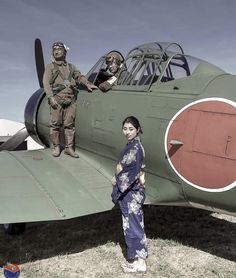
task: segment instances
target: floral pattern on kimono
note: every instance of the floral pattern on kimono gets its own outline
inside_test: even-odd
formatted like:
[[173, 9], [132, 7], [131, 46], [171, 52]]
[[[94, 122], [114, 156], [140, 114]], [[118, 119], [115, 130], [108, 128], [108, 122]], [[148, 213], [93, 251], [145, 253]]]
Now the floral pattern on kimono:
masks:
[[139, 138], [138, 136], [129, 142], [121, 152], [117, 163], [123, 167], [120, 173], [116, 174], [116, 183], [113, 187], [112, 197], [114, 202], [118, 202], [122, 213], [123, 229], [125, 240], [127, 247], [127, 254], [129, 259], [133, 259], [139, 257], [145, 259], [147, 256], [147, 245], [146, 236], [144, 230], [143, 205], [145, 198], [145, 189], [140, 183], [139, 179], [140, 173], [144, 167], [144, 159], [145, 153]]

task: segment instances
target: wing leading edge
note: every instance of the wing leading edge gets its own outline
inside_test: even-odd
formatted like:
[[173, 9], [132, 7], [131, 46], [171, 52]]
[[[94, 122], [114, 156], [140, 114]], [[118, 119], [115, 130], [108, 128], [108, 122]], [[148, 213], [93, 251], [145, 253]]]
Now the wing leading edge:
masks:
[[107, 159], [103, 158], [97, 162], [91, 159], [87, 156], [85, 151], [80, 151], [80, 159], [74, 159], [63, 154], [58, 158], [52, 158], [49, 148], [44, 150], [8, 152], [1, 152], [0, 157], [0, 224], [13, 223], [42, 221], [66, 219], [100, 212], [112, 209], [113, 205], [110, 195], [111, 193], [111, 174], [114, 168], [112, 161]]

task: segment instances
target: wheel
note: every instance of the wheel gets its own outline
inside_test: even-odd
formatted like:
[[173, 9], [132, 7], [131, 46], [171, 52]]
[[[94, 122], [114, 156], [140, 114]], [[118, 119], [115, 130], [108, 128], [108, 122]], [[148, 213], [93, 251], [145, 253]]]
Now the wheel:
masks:
[[3, 224], [3, 228], [6, 234], [13, 235], [18, 235], [24, 233], [26, 225], [25, 223], [14, 223], [10, 224], [10, 223], [8, 224]]

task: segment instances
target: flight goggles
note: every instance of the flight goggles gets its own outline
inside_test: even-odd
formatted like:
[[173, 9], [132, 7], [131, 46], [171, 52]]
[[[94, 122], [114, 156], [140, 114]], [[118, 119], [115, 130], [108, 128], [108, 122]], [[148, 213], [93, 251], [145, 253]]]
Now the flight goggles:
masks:
[[62, 48], [67, 51], [68, 50], [70, 49], [63, 43], [61, 42], [55, 42], [54, 44], [53, 42], [52, 49]]

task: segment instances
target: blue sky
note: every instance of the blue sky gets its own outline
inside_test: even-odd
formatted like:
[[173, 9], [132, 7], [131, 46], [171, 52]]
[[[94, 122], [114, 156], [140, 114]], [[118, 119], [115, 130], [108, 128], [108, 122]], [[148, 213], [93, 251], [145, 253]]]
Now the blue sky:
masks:
[[231, 73], [236, 74], [236, 38], [235, 34], [236, 18], [236, 0], [230, 0], [117, 0], [0, 0], [0, 61], [1, 65], [0, 72], [0, 118], [24, 122], [24, 107], [31, 94], [38, 89], [38, 85], [35, 68], [33, 46], [35, 38], [39, 38], [43, 41], [44, 56], [46, 64], [50, 61], [51, 45], [54, 41], [64, 41], [70, 48], [67, 57], [68, 61], [74, 63], [84, 75], [102, 55], [111, 50], [116, 49], [126, 55], [129, 50], [140, 44], [155, 41], [167, 41], [180, 43], [187, 54], [204, 59]]

